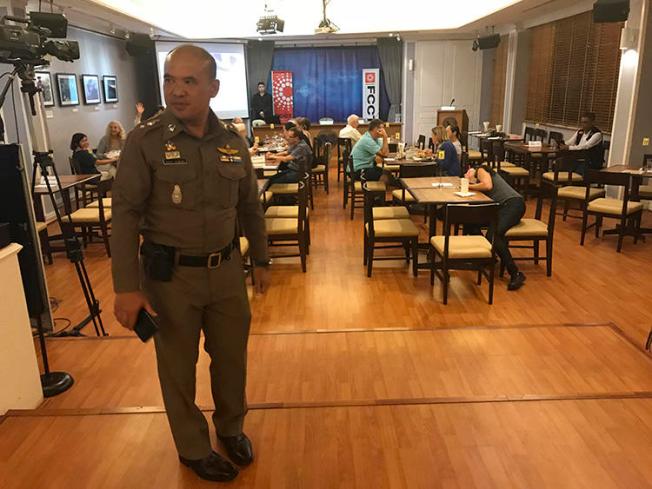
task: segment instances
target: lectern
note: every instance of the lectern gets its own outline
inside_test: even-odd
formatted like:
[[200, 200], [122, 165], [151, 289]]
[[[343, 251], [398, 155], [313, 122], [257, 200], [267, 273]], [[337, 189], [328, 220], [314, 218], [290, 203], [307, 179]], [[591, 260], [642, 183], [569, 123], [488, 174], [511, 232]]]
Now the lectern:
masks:
[[466, 111], [462, 109], [457, 110], [441, 109], [437, 111], [437, 125], [445, 127], [449, 125], [454, 125], [458, 127], [463, 134], [468, 133], [468, 117]]

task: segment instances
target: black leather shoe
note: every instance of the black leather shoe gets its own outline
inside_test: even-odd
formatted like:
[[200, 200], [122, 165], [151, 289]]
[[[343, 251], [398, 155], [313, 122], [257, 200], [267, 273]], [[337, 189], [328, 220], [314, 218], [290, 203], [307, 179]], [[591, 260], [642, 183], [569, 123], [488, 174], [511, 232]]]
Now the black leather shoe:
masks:
[[513, 291], [518, 289], [521, 288], [524, 283], [525, 283], [526, 277], [522, 272], [516, 272], [515, 274], [511, 276], [507, 289], [510, 291]]
[[254, 456], [251, 442], [245, 434], [241, 433], [240, 435], [227, 437], [217, 436], [226, 450], [229, 457], [233, 462], [240, 466], [246, 466], [252, 463]]
[[198, 460], [190, 460], [179, 456], [179, 460], [185, 465], [193, 470], [200, 478], [211, 481], [224, 482], [234, 480], [239, 472], [232, 464], [217, 453], [212, 451], [210, 455]]

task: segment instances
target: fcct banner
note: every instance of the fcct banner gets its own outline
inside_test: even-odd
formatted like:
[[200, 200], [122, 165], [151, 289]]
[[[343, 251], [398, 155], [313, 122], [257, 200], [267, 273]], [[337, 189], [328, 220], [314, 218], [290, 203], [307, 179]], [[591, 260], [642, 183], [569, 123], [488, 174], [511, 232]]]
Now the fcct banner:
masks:
[[379, 110], [379, 69], [363, 69], [362, 83], [363, 87], [362, 114], [364, 119], [368, 120], [378, 118]]
[[288, 71], [271, 71], [272, 87], [272, 92], [275, 115], [279, 117], [281, 123], [284, 123], [293, 117], [293, 81], [292, 72]]

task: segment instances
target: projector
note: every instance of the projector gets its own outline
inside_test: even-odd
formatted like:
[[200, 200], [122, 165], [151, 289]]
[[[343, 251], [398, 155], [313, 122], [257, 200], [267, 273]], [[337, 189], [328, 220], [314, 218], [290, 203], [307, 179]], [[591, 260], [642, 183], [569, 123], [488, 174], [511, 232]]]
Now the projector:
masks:
[[275, 15], [268, 15], [260, 18], [257, 23], [257, 32], [261, 34], [275, 34], [278, 32], [283, 32], [284, 28], [284, 21]]

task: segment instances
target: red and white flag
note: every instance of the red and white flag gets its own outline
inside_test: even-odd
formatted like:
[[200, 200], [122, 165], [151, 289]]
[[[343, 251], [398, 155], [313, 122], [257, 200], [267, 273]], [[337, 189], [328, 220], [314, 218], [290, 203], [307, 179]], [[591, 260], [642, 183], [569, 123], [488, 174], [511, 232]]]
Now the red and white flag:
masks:
[[282, 124], [286, 122], [293, 117], [293, 79], [292, 72], [288, 71], [272, 71], [271, 75], [272, 85], [272, 92], [274, 108], [274, 112], [279, 118]]

